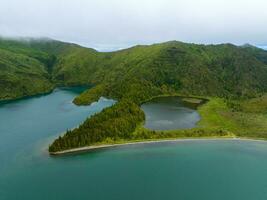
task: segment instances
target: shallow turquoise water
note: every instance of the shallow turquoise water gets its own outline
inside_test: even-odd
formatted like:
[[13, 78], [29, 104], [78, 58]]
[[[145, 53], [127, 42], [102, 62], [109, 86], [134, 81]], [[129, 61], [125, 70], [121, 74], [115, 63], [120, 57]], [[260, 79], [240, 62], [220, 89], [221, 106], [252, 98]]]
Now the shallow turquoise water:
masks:
[[0, 200], [81, 200], [85, 199], [94, 200], [150, 200], [175, 200], [179, 199], [186, 200], [267, 200], [267, 142], [232, 141], [187, 141], [125, 146], [85, 153], [58, 157], [50, 157], [46, 150], [48, 144], [61, 132], [68, 128], [76, 126], [89, 115], [99, 111], [104, 107], [111, 105], [114, 102], [103, 100], [91, 106], [83, 107], [74, 106], [71, 102], [76, 93], [70, 90], [58, 90], [50, 95], [18, 101], [0, 106]]

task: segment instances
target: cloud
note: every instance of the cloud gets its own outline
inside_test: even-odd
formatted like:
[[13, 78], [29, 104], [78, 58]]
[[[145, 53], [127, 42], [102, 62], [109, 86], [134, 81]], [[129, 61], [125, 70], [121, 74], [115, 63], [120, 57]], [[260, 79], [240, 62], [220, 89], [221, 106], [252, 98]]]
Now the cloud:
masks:
[[75, 42], [88, 46], [103, 46], [111, 48], [115, 48], [137, 44], [147, 44], [170, 40], [179, 40], [187, 42], [204, 43], [215, 43], [230, 42], [238, 44], [246, 43], [259, 44], [267, 44], [267, 25], [266, 27], [267, 14], [266, 10], [267, 6], [267, 0], [188, 0], [74, 0], [1, 0], [0, 5], [0, 34], [7, 36], [49, 37], [66, 41]]

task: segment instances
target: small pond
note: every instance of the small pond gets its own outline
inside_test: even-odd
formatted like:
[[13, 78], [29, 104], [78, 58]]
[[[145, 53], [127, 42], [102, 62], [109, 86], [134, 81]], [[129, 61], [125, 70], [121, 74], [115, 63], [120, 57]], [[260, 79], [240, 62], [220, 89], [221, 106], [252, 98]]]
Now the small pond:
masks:
[[198, 121], [200, 120], [200, 116], [198, 112], [197, 113], [197, 108], [203, 101], [195, 99], [184, 98], [180, 97], [159, 97], [151, 100], [151, 101], [144, 103], [141, 107], [145, 113], [146, 116], [145, 127], [154, 130], [164, 130], [185, 129], [192, 128], [196, 126]]

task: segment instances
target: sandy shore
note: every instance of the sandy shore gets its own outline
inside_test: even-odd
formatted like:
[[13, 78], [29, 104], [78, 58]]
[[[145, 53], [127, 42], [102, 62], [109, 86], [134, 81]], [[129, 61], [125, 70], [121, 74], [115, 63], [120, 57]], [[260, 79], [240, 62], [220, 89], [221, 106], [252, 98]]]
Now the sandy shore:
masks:
[[260, 139], [241, 138], [234, 138], [228, 137], [230, 138], [192, 138], [174, 139], [155, 140], [131, 142], [129, 142], [118, 144], [111, 144], [101, 145], [89, 146], [71, 149], [66, 150], [62, 151], [54, 152], [50, 152], [50, 155], [61, 155], [73, 153], [86, 152], [91, 150], [108, 148], [115, 147], [130, 145], [142, 144], [159, 143], [170, 142], [189, 141], [196, 141], [215, 140], [230, 140], [249, 141], [266, 141], [266, 140], [259, 138]]

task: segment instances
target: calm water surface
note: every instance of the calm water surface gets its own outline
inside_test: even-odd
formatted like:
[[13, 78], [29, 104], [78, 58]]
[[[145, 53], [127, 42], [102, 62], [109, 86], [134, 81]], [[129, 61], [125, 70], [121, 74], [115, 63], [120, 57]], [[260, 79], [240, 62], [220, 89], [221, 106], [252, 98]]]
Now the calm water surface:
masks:
[[57, 157], [50, 157], [47, 153], [47, 146], [59, 133], [80, 123], [88, 116], [115, 102], [103, 99], [91, 106], [81, 107], [74, 106], [71, 101], [77, 93], [71, 90], [58, 90], [49, 95], [17, 101], [0, 106], [0, 200], [108, 200], [163, 200], [216, 200], [267, 200], [267, 142], [231, 141], [187, 141], [125, 146], [88, 153]]
[[141, 107], [144, 111], [146, 115], [145, 127], [154, 130], [162, 130], [183, 129], [192, 128], [196, 126], [197, 122], [200, 120], [200, 116], [197, 111], [193, 106], [189, 106], [184, 104], [179, 97], [160, 97], [152, 100], [142, 105]]

